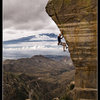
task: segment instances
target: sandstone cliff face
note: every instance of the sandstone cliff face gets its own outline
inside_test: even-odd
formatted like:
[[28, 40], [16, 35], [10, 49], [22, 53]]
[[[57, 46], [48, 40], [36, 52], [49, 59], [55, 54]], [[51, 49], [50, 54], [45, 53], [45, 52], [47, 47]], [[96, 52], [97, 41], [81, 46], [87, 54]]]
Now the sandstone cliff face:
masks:
[[49, 15], [55, 22], [59, 28], [59, 29], [63, 31], [63, 34], [66, 41], [69, 47], [69, 51], [73, 62], [75, 67], [76, 67], [75, 80], [75, 85], [74, 94], [75, 92], [74, 100], [93, 100], [97, 100], [97, 0], [49, 0], [49, 1], [46, 7], [46, 11]]

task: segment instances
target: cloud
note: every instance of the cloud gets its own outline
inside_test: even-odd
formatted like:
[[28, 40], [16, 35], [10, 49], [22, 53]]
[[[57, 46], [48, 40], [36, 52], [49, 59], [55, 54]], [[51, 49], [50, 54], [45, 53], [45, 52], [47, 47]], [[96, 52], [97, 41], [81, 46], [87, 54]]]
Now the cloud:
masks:
[[[33, 34], [46, 33], [54, 33], [59, 34], [59, 30], [57, 26], [53, 20], [49, 17], [45, 10], [45, 7], [48, 1], [49, 0], [3, 0], [3, 38], [4, 42], [6, 40], [13, 40], [11, 39], [19, 38], [25, 36], [29, 36]], [[10, 35], [11, 34], [13, 35]]]
[[[6, 45], [3, 45], [3, 56], [5, 59], [10, 58], [14, 59], [18, 58], [27, 57], [31, 57], [31, 56], [40, 54], [43, 55], [68, 55], [68, 51], [64, 52], [63, 53], [63, 48], [62, 46], [58, 46], [57, 43], [56, 39], [55, 41], [48, 42], [44, 40], [40, 41], [42, 40], [36, 40], [35, 43], [32, 39], [31, 42], [19, 42], [16, 44], [15, 45], [12, 41], [12, 43], [8, 45], [4, 44]], [[31, 38], [30, 36], [29, 38]], [[25, 39], [24, 37], [23, 39]], [[33, 39], [35, 39], [34, 37]], [[26, 39], [27, 41], [27, 38]]]
[[[37, 54], [64, 54], [62, 50], [62, 46], [58, 46], [57, 43], [57, 38], [56, 38], [59, 33], [59, 30], [57, 26], [53, 20], [49, 17], [45, 10], [45, 7], [48, 1], [49, 0], [3, 0], [3, 41], [7, 43], [3, 45], [3, 53], [4, 57], [7, 57], [8, 55], [8, 59], [10, 57], [28, 57]], [[48, 34], [50, 33], [55, 33], [53, 34]], [[8, 45], [5, 45], [7, 44], [8, 42]], [[44, 35], [39, 35], [42, 34]], [[34, 36], [36, 37], [33, 37]]]
[[[48, 0], [4, 0], [3, 7], [3, 15], [4, 21], [3, 19], [4, 23], [4, 28], [8, 28], [9, 26], [9, 28], [13, 27], [15, 29], [26, 29], [37, 30], [42, 29], [46, 27], [47, 29], [47, 27], [50, 28], [50, 26], [51, 26], [56, 23], [51, 23], [50, 25], [51, 19], [47, 14], [45, 11], [45, 7], [47, 3]], [[56, 26], [55, 24], [54, 27]]]
[[24, 58], [28, 57], [32, 57], [34, 55], [56, 55], [54, 54], [59, 55], [69, 55], [68, 51], [64, 52], [63, 53], [62, 47], [56, 47], [56, 45], [52, 45], [48, 44], [42, 45], [44, 44], [37, 46], [39, 45], [33, 45], [29, 46], [24, 44], [24, 47], [23, 45], [21, 46], [20, 44], [19, 48], [17, 44], [17, 46], [15, 45], [14, 47], [14, 44], [12, 48], [12, 46], [10, 47], [11, 46], [3, 48], [4, 49], [3, 52], [3, 58], [6, 59], [14, 59], [23, 58], [24, 56]]

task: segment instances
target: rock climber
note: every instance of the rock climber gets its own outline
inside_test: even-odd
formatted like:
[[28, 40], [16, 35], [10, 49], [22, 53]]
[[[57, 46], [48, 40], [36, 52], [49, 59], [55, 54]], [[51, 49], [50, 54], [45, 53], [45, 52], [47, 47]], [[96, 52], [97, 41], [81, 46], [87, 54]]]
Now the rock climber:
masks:
[[65, 42], [61, 42], [61, 38], [62, 40], [64, 38], [61, 32], [58, 37], [58, 45], [62, 45], [63, 47], [63, 51], [67, 51], [65, 49], [66, 46], [66, 49], [69, 48], [67, 47]]

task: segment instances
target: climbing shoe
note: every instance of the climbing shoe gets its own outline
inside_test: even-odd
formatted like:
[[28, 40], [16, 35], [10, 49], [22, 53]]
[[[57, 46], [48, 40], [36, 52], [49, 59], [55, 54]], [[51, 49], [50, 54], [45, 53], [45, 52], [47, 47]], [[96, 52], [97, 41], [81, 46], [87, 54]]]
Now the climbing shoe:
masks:
[[66, 45], [66, 50], [68, 48]]

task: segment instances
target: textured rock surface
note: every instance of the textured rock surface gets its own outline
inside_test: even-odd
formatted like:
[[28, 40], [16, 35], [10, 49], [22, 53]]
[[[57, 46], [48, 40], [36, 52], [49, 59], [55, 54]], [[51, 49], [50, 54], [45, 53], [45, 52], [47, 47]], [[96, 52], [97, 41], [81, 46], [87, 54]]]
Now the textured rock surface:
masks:
[[75, 79], [75, 87], [74, 91], [75, 95], [74, 100], [97, 100], [97, 0], [49, 0], [49, 1], [46, 7], [46, 11], [49, 15], [55, 22], [58, 26], [60, 30], [63, 30], [63, 34], [66, 41], [69, 47], [69, 51], [73, 62], [76, 68]]

